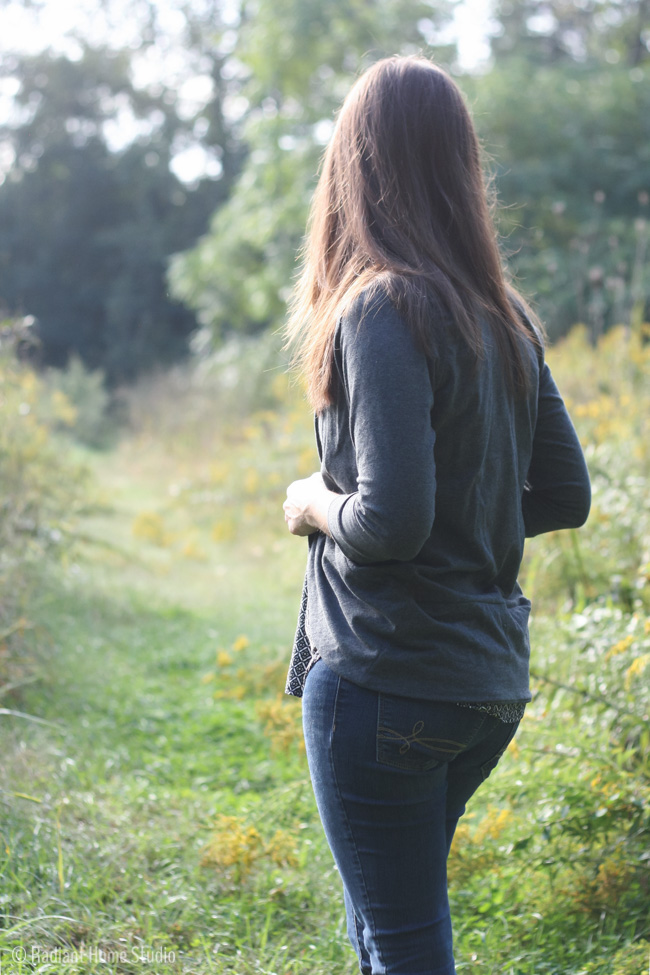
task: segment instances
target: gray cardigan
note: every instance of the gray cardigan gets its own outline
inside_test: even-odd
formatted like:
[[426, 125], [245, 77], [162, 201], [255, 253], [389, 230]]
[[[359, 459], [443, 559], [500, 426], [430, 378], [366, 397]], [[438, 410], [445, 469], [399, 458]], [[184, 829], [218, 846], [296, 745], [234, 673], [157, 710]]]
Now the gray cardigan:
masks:
[[530, 605], [516, 582], [526, 536], [583, 525], [590, 507], [590, 481], [579, 441], [547, 365], [529, 344], [535, 379], [529, 394], [516, 400], [507, 392], [488, 325], [484, 327], [485, 353], [477, 368], [472, 354], [445, 316], [435, 313], [436, 358], [431, 362], [418, 350], [409, 330], [387, 298], [358, 299], [339, 322], [334, 340], [338, 390], [334, 403], [315, 418], [322, 475], [328, 487], [339, 495], [327, 510], [330, 537], [320, 532], [309, 536], [306, 629], [311, 645], [334, 672], [364, 687], [407, 696], [456, 702], [530, 701], [528, 678], [528, 620]]

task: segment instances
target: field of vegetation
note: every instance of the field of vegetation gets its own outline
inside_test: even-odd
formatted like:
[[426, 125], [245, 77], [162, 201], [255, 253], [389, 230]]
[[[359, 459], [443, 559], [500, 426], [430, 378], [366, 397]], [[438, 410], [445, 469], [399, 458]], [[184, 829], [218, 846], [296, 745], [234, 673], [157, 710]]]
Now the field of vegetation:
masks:
[[[121, 403], [129, 427], [111, 439], [93, 376], [37, 376], [14, 359], [7, 329], [0, 374], [0, 973], [92, 974], [351, 975], [357, 968], [345, 934], [340, 884], [318, 823], [301, 742], [300, 702], [282, 695], [307, 549], [303, 540], [286, 535], [281, 506], [287, 482], [316, 468], [311, 419], [298, 389], [289, 386], [271, 339], [233, 347], [208, 360], [141, 382]], [[492, 975], [641, 975], [649, 970], [650, 941], [650, 330], [619, 328], [608, 331], [594, 348], [578, 327], [548, 354], [585, 446], [595, 489], [592, 516], [583, 531], [552, 534], [530, 543], [520, 581], [533, 603], [533, 698], [516, 740], [458, 828], [449, 866], [459, 974]]]

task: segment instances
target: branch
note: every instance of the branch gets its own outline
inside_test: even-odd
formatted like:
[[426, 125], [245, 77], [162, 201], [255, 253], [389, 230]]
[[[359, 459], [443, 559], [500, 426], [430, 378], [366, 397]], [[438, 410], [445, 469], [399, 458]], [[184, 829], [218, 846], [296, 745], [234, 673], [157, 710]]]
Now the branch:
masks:
[[9, 716], [18, 717], [41, 724], [57, 728], [57, 729], [62, 730], [62, 726], [58, 723], [46, 720], [20, 711], [4, 708], [0, 708], [0, 716]]
[[548, 683], [554, 686], [580, 696], [588, 700], [596, 701], [605, 705], [619, 714], [624, 715], [630, 715], [634, 716], [634, 712], [616, 705], [609, 699], [601, 695], [592, 693], [583, 688], [575, 687], [563, 683], [538, 672], [530, 671], [530, 676], [537, 680]]

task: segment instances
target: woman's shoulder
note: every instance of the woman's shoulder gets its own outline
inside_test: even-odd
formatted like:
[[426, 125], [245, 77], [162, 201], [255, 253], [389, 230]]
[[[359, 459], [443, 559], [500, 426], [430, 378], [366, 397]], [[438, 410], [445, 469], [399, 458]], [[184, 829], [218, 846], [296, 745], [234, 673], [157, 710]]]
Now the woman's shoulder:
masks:
[[389, 363], [405, 356], [415, 355], [416, 351], [412, 331], [400, 312], [389, 290], [381, 285], [370, 285], [358, 293], [347, 305], [340, 316], [335, 337], [335, 352], [341, 355], [343, 363], [355, 363], [354, 368], [365, 371], [374, 369], [379, 362]]
[[362, 322], [367, 321], [374, 322], [377, 318], [382, 319], [394, 317], [399, 317], [391, 290], [387, 283], [380, 278], [369, 282], [361, 290], [353, 292], [344, 302], [340, 317], [340, 325], [347, 329], [360, 326]]
[[[376, 341], [382, 335], [399, 340], [414, 341], [413, 302], [407, 300], [407, 282], [394, 275], [379, 275], [350, 297], [343, 307], [339, 316], [338, 331], [345, 338], [352, 338], [366, 332], [366, 339], [371, 340], [374, 335]], [[434, 294], [423, 291], [419, 296], [420, 305], [433, 333], [444, 333], [449, 327], [450, 319], [440, 299]]]

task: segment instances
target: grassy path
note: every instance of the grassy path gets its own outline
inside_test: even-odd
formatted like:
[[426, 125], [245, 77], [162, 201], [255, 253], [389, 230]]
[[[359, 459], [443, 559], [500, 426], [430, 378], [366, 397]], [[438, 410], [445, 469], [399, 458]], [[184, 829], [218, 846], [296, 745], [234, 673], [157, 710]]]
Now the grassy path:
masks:
[[[289, 731], [297, 738], [298, 708], [278, 703], [300, 585], [301, 552], [276, 540], [220, 548], [211, 560], [161, 559], [168, 554], [133, 538], [130, 528], [139, 509], [165, 501], [151, 482], [131, 484], [101, 460], [95, 470], [111, 503], [87, 519], [83, 532], [110, 541], [110, 548], [90, 547], [55, 578], [44, 579], [30, 614], [41, 644], [40, 679], [22, 692], [17, 708], [50, 724], [4, 716], [2, 727], [2, 870], [0, 971], [231, 972], [238, 974], [273, 970], [275, 947], [286, 960], [287, 927], [293, 931], [292, 953], [338, 955], [339, 948], [321, 945], [321, 918], [332, 910], [309, 893], [293, 850], [271, 859], [268, 849], [278, 830], [286, 845], [296, 826], [322, 850], [304, 766], [297, 745], [285, 742]], [[227, 850], [214, 865], [202, 866], [206, 846], [225, 815], [261, 835], [254, 854], [257, 880], [251, 884], [245, 862], [229, 864]], [[281, 751], [274, 747], [274, 736], [286, 745]], [[300, 920], [287, 920], [298, 909]]]
[[[201, 521], [201, 498], [176, 486], [172, 462], [128, 446], [91, 461], [101, 497], [78, 527], [86, 538], [57, 571], [42, 569], [29, 602], [37, 680], [1, 703], [40, 720], [0, 714], [0, 973], [58, 975], [351, 975], [357, 968], [345, 938], [339, 881], [322, 837], [300, 745], [300, 705], [281, 696], [305, 560], [298, 540], [285, 537], [276, 500], [228, 540], [215, 540]], [[514, 747], [479, 793], [462, 823], [449, 865], [459, 975], [636, 975], [647, 969], [647, 780], [643, 739], [626, 682], [634, 660], [650, 640], [650, 622], [608, 608], [574, 618], [536, 621], [534, 666], [556, 683], [540, 683]], [[603, 680], [623, 711], [610, 712], [591, 693], [602, 695]], [[587, 697], [570, 692], [573, 684], [587, 688]], [[628, 726], [615, 723], [630, 708]]]

